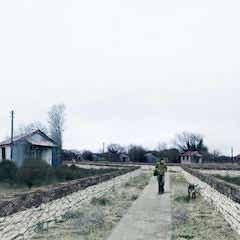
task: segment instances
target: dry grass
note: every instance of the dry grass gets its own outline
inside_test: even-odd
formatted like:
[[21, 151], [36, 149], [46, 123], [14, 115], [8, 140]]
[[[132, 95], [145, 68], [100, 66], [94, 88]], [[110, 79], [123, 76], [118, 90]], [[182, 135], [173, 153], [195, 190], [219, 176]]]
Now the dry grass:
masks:
[[150, 174], [143, 174], [135, 178], [132, 178], [127, 184], [122, 186], [118, 189], [114, 188], [109, 192], [103, 196], [98, 198], [93, 198], [91, 202], [82, 206], [78, 211], [71, 211], [66, 214], [65, 215], [62, 223], [49, 228], [48, 231], [43, 231], [35, 235], [34, 239], [45, 240], [102, 240], [107, 238], [114, 226], [118, 223], [121, 218], [126, 212], [133, 202], [138, 198], [141, 193], [143, 188], [148, 184], [150, 178]]
[[137, 188], [141, 190], [142, 189], [147, 185], [149, 181], [149, 176], [151, 175], [147, 174], [144, 174], [140, 175], [136, 177], [130, 179], [125, 185], [125, 187], [130, 188], [132, 187]]
[[5, 199], [13, 197], [16, 193], [17, 194], [28, 191], [30, 190], [25, 186], [21, 186], [11, 185], [8, 183], [0, 183], [0, 199]]
[[220, 175], [213, 175], [216, 177], [220, 179], [230, 183], [233, 184], [240, 186], [240, 176], [232, 176], [228, 175], [224, 176]]
[[230, 227], [221, 214], [215, 211], [213, 207], [208, 204], [200, 197], [195, 200], [189, 200], [187, 197], [187, 188], [188, 184], [179, 172], [178, 174], [172, 174], [171, 178], [173, 189], [172, 203], [173, 207], [173, 235], [172, 240], [184, 240], [188, 239], [199, 240], [236, 240], [240, 238]]

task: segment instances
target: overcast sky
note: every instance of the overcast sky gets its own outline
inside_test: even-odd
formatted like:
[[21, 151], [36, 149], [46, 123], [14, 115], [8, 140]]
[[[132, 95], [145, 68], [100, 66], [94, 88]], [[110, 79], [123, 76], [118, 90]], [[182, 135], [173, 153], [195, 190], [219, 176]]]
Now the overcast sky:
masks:
[[67, 110], [67, 120], [63, 147], [70, 148], [99, 150], [102, 142], [110, 143], [114, 142], [126, 145], [133, 143], [140, 144], [153, 149], [158, 142], [171, 141], [176, 133], [186, 130], [203, 134], [208, 145], [213, 149], [217, 148], [228, 155], [232, 145], [236, 153], [240, 153], [240, 114], [239, 110], [240, 94], [240, 33], [239, 29], [240, 17], [239, 10], [240, 4], [238, 0], [225, 1], [221, 0], [144, 0], [0, 0], [0, 139], [4, 138], [10, 132], [9, 113], [12, 108], [16, 113], [15, 125], [37, 120], [46, 122], [48, 108], [53, 104], [65, 103]]

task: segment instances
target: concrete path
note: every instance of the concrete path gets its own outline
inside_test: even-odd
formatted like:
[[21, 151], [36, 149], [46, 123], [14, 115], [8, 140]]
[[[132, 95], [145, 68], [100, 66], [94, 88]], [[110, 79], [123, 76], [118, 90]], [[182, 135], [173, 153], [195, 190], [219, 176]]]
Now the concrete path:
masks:
[[169, 176], [167, 173], [166, 178], [166, 192], [162, 195], [157, 195], [157, 180], [153, 177], [150, 182], [148, 186], [144, 189], [143, 193], [139, 199], [135, 202], [126, 215], [122, 218], [120, 222], [113, 231], [107, 240], [171, 240], [171, 197], [169, 180]]

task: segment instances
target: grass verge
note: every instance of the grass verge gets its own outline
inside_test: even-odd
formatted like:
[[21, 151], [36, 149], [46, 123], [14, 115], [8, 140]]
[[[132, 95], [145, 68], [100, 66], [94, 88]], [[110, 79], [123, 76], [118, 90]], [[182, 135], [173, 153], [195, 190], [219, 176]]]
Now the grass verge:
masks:
[[106, 239], [111, 232], [115, 225], [119, 222], [122, 217], [127, 211], [134, 201], [139, 197], [141, 193], [143, 188], [147, 185], [150, 179], [151, 175], [144, 173], [139, 176], [130, 179], [127, 183], [123, 185], [118, 188], [114, 188], [103, 196], [97, 198], [93, 198], [89, 203], [82, 206], [76, 211], [69, 211], [63, 218], [63, 222], [60, 223], [52, 227], [48, 228], [48, 230], [36, 234], [33, 239], [44, 240], [58, 240], [56, 239], [65, 240], [101, 240]]
[[213, 207], [208, 204], [200, 195], [194, 200], [189, 200], [187, 196], [187, 190], [188, 184], [181, 174], [180, 172], [176, 174], [171, 174], [171, 180], [173, 192], [172, 196], [173, 216], [173, 233], [172, 240], [187, 240], [191, 239], [196, 240], [236, 240], [240, 238], [230, 227], [221, 214], [215, 211]]
[[230, 184], [240, 185], [240, 177], [238, 176], [233, 176], [225, 175], [227, 176], [217, 175], [213, 175], [216, 177], [227, 182], [232, 183]]

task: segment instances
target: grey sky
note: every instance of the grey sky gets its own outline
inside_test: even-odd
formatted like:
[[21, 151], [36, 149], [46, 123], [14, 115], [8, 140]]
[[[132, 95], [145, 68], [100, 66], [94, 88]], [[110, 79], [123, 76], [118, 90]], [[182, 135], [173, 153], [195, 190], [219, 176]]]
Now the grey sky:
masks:
[[135, 143], [154, 148], [159, 141], [170, 141], [176, 133], [186, 130], [202, 133], [210, 147], [219, 149], [225, 153], [230, 153], [230, 147], [234, 146], [236, 153], [240, 153], [240, 115], [239, 111], [240, 61], [239, 1], [207, 0], [198, 1], [174, 0], [165, 1], [153, 0], [90, 0], [5, 0], [0, 2], [0, 81], [1, 85], [0, 104], [0, 138], [7, 136], [9, 129], [9, 112], [13, 107], [16, 112], [16, 124], [31, 122], [35, 120], [46, 121], [46, 114], [51, 105], [57, 103], [65, 103], [67, 107], [67, 128], [65, 134], [64, 145], [68, 148], [87, 148], [98, 150], [102, 142], [117, 142], [125, 145]]

